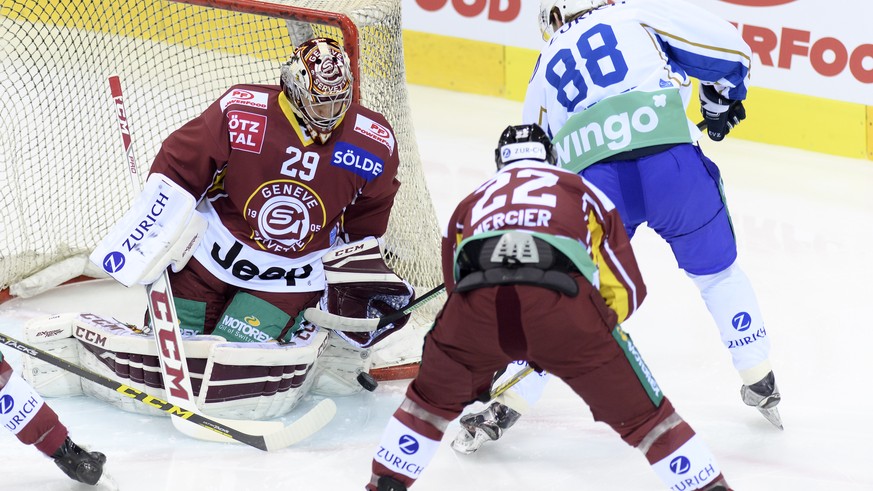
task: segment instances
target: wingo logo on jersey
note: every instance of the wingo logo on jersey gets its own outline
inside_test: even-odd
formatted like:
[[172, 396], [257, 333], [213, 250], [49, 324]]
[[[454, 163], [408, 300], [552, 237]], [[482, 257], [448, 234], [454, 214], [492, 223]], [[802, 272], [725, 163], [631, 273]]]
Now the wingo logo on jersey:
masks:
[[349, 170], [369, 181], [376, 178], [383, 172], [384, 164], [377, 156], [359, 147], [343, 142], [339, 142], [335, 145], [331, 165]]

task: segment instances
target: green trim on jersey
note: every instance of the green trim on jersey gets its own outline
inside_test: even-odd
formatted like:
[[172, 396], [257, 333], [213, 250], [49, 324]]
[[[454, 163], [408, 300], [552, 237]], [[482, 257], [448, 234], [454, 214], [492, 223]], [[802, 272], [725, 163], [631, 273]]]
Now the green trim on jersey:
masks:
[[664, 397], [663, 393], [630, 337], [621, 327], [620, 325], [616, 325], [612, 332], [613, 337], [623, 350], [633, 369], [650, 399], [656, 407], [660, 405]]
[[453, 274], [456, 282], [459, 278], [458, 257], [465, 245], [476, 240], [483, 240], [502, 235], [509, 232], [522, 232], [527, 233], [548, 243], [565, 255], [576, 267], [579, 271], [589, 282], [593, 284], [593, 279], [598, 270], [588, 253], [586, 247], [574, 239], [543, 233], [512, 229], [506, 229], [487, 232], [473, 235], [462, 240], [456, 249], [453, 262]]
[[632, 91], [607, 98], [570, 117], [553, 139], [559, 166], [576, 173], [597, 162], [623, 152], [664, 144], [692, 143], [684, 105], [678, 89], [671, 88], [653, 92]]

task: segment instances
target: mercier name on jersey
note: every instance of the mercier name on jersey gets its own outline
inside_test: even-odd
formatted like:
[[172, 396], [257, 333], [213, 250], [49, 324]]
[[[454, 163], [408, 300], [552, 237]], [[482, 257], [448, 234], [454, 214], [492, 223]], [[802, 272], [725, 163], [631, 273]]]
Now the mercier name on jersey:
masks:
[[221, 281], [241, 287], [267, 291], [317, 291], [324, 287], [320, 259], [338, 235], [352, 237], [381, 236], [385, 232], [391, 207], [399, 185], [396, 176], [399, 163], [396, 138], [391, 127], [382, 115], [353, 103], [328, 141], [323, 145], [314, 141], [294, 114], [290, 104], [278, 85], [237, 85], [230, 89], [199, 116], [173, 133], [165, 140], [152, 168], [178, 183], [194, 196], [205, 196], [198, 208], [208, 221], [207, 233], [193, 256]]

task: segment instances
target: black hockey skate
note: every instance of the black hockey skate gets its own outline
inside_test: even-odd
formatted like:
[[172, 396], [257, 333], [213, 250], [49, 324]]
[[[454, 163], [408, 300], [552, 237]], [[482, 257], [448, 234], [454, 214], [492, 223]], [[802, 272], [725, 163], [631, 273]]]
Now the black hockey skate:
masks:
[[756, 407], [767, 420], [772, 424], [782, 430], [784, 429], [782, 423], [781, 417], [776, 407], [781, 400], [781, 396], [775, 381], [774, 373], [771, 371], [761, 380], [749, 386], [743, 385], [741, 388], [741, 396], [744, 403], [752, 407]]
[[399, 481], [391, 477], [387, 476], [382, 476], [378, 479], [377, 486], [377, 491], [407, 491], [407, 487]]
[[473, 413], [463, 416], [460, 420], [462, 429], [456, 437], [452, 444], [452, 448], [460, 453], [469, 454], [476, 452], [485, 442], [499, 439], [507, 429], [511, 427], [522, 416], [518, 412], [499, 402], [494, 402], [480, 413]]
[[88, 452], [76, 445], [68, 436], [63, 444], [56, 450], [52, 457], [57, 465], [62, 470], [72, 479], [90, 485], [95, 485], [100, 479], [103, 473], [103, 465], [106, 461], [106, 457], [103, 453], [97, 452]]

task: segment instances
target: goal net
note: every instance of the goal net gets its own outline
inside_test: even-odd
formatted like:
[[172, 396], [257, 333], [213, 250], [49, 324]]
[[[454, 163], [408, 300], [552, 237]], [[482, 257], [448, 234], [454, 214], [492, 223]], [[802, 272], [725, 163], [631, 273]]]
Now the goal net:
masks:
[[[2, 192], [0, 223], [0, 289], [8, 296], [30, 296], [82, 275], [99, 277], [103, 274], [88, 264], [87, 255], [129, 206], [132, 198], [107, 78], [118, 73], [123, 84], [139, 174], [143, 179], [165, 136], [199, 114], [231, 85], [239, 83], [278, 84], [279, 65], [289, 57], [295, 44], [314, 35], [335, 37], [347, 48], [356, 74], [355, 96], [364, 105], [384, 114], [396, 131], [401, 164], [398, 178], [402, 183], [386, 234], [387, 262], [421, 294], [441, 283], [438, 224], [424, 179], [410, 115], [404, 71], [399, 0], [179, 0], [118, 1], [114, 0], [0, 0], [0, 188]], [[402, 363], [419, 355], [405, 347], [386, 347], [382, 363]], [[430, 323], [440, 302], [436, 300], [415, 312], [413, 327], [420, 330]]]

